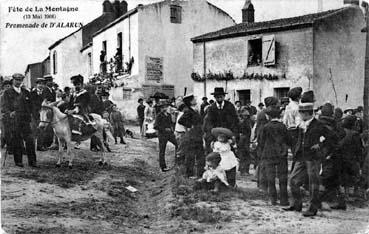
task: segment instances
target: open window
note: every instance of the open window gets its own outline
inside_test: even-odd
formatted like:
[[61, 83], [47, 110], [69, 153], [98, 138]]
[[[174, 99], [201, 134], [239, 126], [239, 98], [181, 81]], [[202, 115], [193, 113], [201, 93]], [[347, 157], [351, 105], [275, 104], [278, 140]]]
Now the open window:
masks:
[[268, 35], [261, 37], [248, 40], [248, 66], [259, 66], [263, 64], [264, 66], [268, 66], [275, 65], [275, 36], [273, 35]]
[[252, 39], [248, 41], [248, 65], [251, 66], [257, 66], [261, 65], [262, 60], [262, 38], [258, 38], [256, 39]]
[[182, 11], [182, 7], [177, 5], [171, 5], [170, 8], [170, 19], [171, 23], [173, 23], [180, 24], [181, 22]]

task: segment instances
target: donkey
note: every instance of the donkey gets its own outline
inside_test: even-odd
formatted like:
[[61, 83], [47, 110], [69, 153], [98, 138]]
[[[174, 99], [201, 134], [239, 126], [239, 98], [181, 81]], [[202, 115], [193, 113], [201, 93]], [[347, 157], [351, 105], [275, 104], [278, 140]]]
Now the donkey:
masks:
[[[60, 167], [62, 162], [63, 146], [65, 142], [67, 149], [67, 154], [69, 157], [68, 167], [72, 169], [72, 162], [74, 158], [74, 153], [71, 152], [72, 146], [72, 133], [67, 115], [63, 113], [55, 106], [57, 102], [51, 103], [47, 103], [45, 100], [42, 104], [40, 112], [40, 118], [39, 129], [45, 129], [49, 125], [51, 125], [57, 138], [59, 143], [58, 160], [55, 167]], [[80, 141], [84, 141], [90, 138], [94, 135], [99, 139], [98, 145], [100, 146], [101, 150], [101, 158], [98, 165], [106, 165], [107, 163], [105, 160], [105, 146], [103, 143], [103, 134], [104, 126], [106, 121], [100, 115], [96, 114], [90, 114], [93, 118], [96, 123], [96, 129], [97, 131], [90, 135], [84, 135], [79, 138]]]

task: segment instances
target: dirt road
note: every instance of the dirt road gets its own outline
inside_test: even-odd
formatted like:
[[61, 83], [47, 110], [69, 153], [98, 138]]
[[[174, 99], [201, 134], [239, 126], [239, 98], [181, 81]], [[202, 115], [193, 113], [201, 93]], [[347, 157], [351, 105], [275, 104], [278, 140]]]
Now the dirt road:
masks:
[[[82, 144], [82, 149], [76, 150], [77, 154], [73, 169], [68, 169], [65, 164], [63, 168], [55, 168], [57, 151], [38, 152], [39, 169], [15, 168], [11, 155], [7, 161], [6, 167], [2, 168], [1, 189], [2, 228], [8, 233], [177, 233], [326, 233], [369, 233], [369, 203], [359, 200], [352, 200], [347, 211], [332, 211], [325, 205], [323, 210], [315, 218], [304, 218], [298, 213], [287, 213], [282, 211], [280, 207], [273, 207], [268, 204], [265, 194], [259, 192], [250, 177], [238, 178], [239, 189], [217, 195], [192, 190], [193, 181], [179, 176], [174, 170], [163, 174], [158, 170], [157, 155], [157, 147], [155, 140], [127, 139], [127, 145], [112, 145], [113, 152], [107, 155], [111, 165], [103, 167], [97, 165], [99, 154], [88, 151], [88, 142]], [[135, 192], [128, 191], [127, 186], [132, 186], [139, 191]], [[173, 147], [169, 147], [167, 154], [173, 157]], [[169, 164], [173, 165], [172, 159]]]

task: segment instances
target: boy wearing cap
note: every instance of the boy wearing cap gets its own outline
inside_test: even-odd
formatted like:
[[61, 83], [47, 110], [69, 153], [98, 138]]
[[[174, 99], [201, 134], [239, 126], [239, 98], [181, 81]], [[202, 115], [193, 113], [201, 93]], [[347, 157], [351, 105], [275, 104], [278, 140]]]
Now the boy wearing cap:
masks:
[[275, 184], [275, 179], [278, 173], [280, 192], [280, 205], [285, 206], [289, 206], [288, 199], [287, 185], [288, 175], [288, 161], [287, 163], [288, 146], [290, 142], [286, 126], [280, 121], [280, 116], [281, 112], [279, 108], [275, 106], [271, 106], [266, 109], [266, 114], [270, 120], [263, 128], [261, 131], [258, 141], [261, 152], [261, 161], [266, 173], [268, 192], [272, 205], [276, 205], [277, 201], [277, 192]]
[[[88, 115], [89, 112], [90, 96], [89, 92], [85, 89], [83, 87], [83, 78], [81, 75], [77, 75], [70, 78], [75, 88], [75, 92], [72, 97], [71, 103], [72, 109], [65, 111], [69, 114], [78, 114], [82, 116], [83, 116], [84, 120], [86, 121], [87, 125], [91, 127], [91, 131], [95, 130], [93, 126], [94, 122], [92, 121]], [[82, 121], [79, 126], [79, 130], [72, 130], [72, 132], [77, 134], [82, 135]]]
[[23, 167], [22, 158], [23, 141], [25, 142], [27, 157], [28, 155], [28, 162], [29, 166], [33, 167], [37, 167], [36, 162], [36, 156], [34, 144], [34, 140], [32, 136], [31, 125], [30, 127], [32, 112], [32, 105], [30, 93], [29, 91], [21, 87], [24, 77], [22, 74], [13, 74], [13, 87], [9, 89], [4, 92], [3, 103], [1, 110], [4, 115], [4, 118], [8, 120], [11, 127], [11, 147], [13, 151], [15, 164], [16, 166]]
[[250, 118], [250, 114], [248, 110], [244, 107], [242, 107], [240, 113], [239, 137], [238, 142], [238, 149], [240, 160], [239, 172], [242, 174], [240, 175], [249, 174], [250, 160], [250, 146], [251, 128], [252, 124]]
[[321, 148], [322, 144], [329, 144], [330, 134], [328, 130], [324, 126], [324, 125], [314, 118], [314, 103], [301, 103], [299, 106], [299, 110], [303, 122], [300, 125], [298, 131], [298, 141], [295, 150], [296, 162], [290, 177], [290, 185], [293, 201], [291, 206], [283, 210], [288, 211], [302, 211], [302, 201], [300, 188], [308, 178], [309, 184], [310, 200], [308, 209], [303, 214], [304, 217], [315, 216], [319, 207], [321, 207], [321, 203], [319, 195], [319, 179], [320, 163], [322, 159]]

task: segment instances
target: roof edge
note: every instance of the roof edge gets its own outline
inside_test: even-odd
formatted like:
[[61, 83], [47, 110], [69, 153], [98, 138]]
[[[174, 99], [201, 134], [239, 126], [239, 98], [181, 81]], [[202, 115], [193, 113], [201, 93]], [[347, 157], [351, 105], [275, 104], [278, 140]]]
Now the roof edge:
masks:
[[138, 12], [138, 7], [136, 7], [127, 12], [123, 15], [118, 18], [110, 23], [93, 34], [92, 37], [93, 37], [103, 32], [109, 28], [115, 25], [125, 19], [134, 14]]
[[236, 22], [231, 15], [230, 15], [225, 11], [217, 6], [207, 1], [206, 1], [208, 5], [209, 5], [215, 8], [224, 14], [230, 17], [232, 21], [236, 24]]
[[74, 31], [66, 36], [60, 39], [55, 42], [50, 46], [49, 45], [48, 50], [50, 50], [54, 48], [62, 42], [62, 41], [76, 33], [80, 30], [82, 30], [83, 26], [81, 27], [75, 31]]
[[229, 34], [220, 35], [209, 38], [204, 38], [200, 36], [198, 37], [191, 38], [192, 43], [204, 42], [222, 39], [229, 38], [231, 38], [245, 36], [257, 34], [268, 32], [276, 32], [285, 31], [290, 29], [292, 30], [297, 29], [308, 28], [313, 26], [313, 23], [304, 23], [302, 24], [295, 24], [282, 26], [272, 27], [273, 28], [256, 29], [251, 31], [245, 32], [237, 32]]
[[81, 47], [83, 48], [79, 51], [82, 52], [92, 46], [92, 44], [94, 43], [90, 42], [88, 43], [83, 47]]

